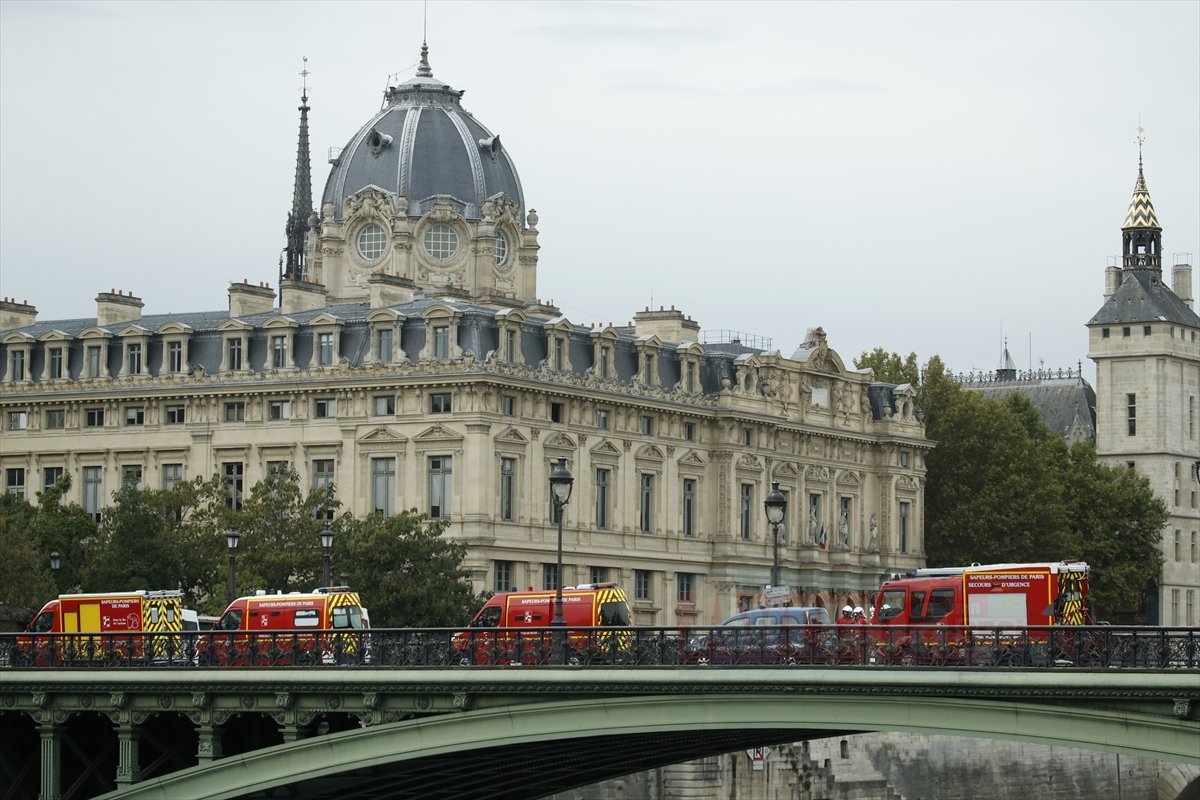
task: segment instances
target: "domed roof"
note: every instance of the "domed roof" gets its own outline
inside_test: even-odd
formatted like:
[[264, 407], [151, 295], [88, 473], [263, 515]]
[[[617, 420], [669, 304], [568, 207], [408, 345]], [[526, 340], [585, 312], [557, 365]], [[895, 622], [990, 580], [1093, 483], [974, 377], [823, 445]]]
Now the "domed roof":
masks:
[[336, 159], [323, 194], [323, 203], [333, 203], [335, 218], [342, 219], [344, 200], [370, 186], [408, 200], [407, 215], [420, 217], [431, 208], [434, 196], [450, 196], [465, 219], [481, 219], [483, 202], [503, 192], [517, 204], [522, 220], [525, 209], [520, 181], [513, 163], [497, 137], [460, 106], [462, 92], [433, 77], [428, 61], [428, 48], [422, 45], [420, 66], [415, 77], [386, 90], [384, 107], [356, 133]]

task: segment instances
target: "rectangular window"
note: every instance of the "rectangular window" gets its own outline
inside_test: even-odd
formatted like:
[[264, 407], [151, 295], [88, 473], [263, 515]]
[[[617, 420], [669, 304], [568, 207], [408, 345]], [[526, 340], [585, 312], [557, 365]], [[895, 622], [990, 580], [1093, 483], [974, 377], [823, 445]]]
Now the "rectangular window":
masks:
[[85, 410], [85, 427], [92, 428], [103, 427], [104, 423], [104, 408], [90, 408]]
[[601, 346], [600, 351], [600, 377], [607, 381], [610, 377], [609, 360], [610, 362], [610, 348], [607, 346]]
[[515, 408], [516, 398], [511, 395], [501, 395], [501, 413], [505, 416], [515, 416]]
[[375, 416], [386, 416], [395, 414], [395, 395], [387, 395], [385, 396], [375, 396], [373, 399], [373, 412]]
[[1179, 626], [1180, 622], [1180, 589], [1172, 589], [1170, 596], [1170, 606], [1171, 626]]
[[1146, 324], [1143, 328], [1143, 336], [1151, 336], [1151, 326]]
[[596, 425], [599, 430], [609, 430], [609, 412], [605, 409], [598, 409], [596, 412]]
[[433, 330], [434, 338], [434, 357], [438, 360], [449, 360], [450, 356], [450, 330], [448, 326], [435, 326]]
[[648, 415], [643, 415], [641, 418], [641, 432], [645, 435], [653, 435], [653, 426], [654, 420], [652, 416]]
[[649, 570], [635, 570], [634, 576], [635, 580], [635, 600], [644, 601], [649, 601], [652, 599], [651, 592], [651, 575]]
[[135, 343], [127, 345], [127, 374], [132, 375], [140, 375], [142, 371], [142, 347], [140, 343]]
[[608, 582], [608, 569], [604, 567], [597, 567], [593, 566], [590, 570], [590, 583], [594, 585], [602, 584]]
[[694, 441], [694, 436], [695, 428], [694, 423], [688, 422], [683, 425], [683, 438], [687, 441]]
[[430, 395], [431, 404], [429, 413], [438, 414], [450, 413], [452, 410], [452, 395], [449, 393], [436, 393]]
[[740, 532], [742, 540], [750, 540], [752, 535], [753, 503], [753, 485], [744, 483], [740, 485], [740, 503], [739, 507], [740, 521]]
[[182, 481], [183, 477], [183, 465], [179, 463], [162, 464], [161, 470], [162, 480], [162, 489], [169, 491]]
[[185, 404], [170, 404], [165, 407], [165, 424], [172, 425], [184, 424], [185, 420]]
[[229, 402], [224, 404], [224, 422], [240, 422], [244, 421], [245, 415], [245, 402]]
[[1194, 564], [1198, 558], [1198, 549], [1197, 532], [1193, 530], [1190, 535], [1190, 561]]
[[909, 549], [909, 533], [910, 503], [902, 501], [899, 505], [899, 551], [902, 553], [907, 553]]
[[288, 337], [285, 335], [276, 335], [271, 337], [272, 367], [276, 369], [281, 369], [287, 367], [287, 343]]
[[324, 332], [318, 334], [318, 362], [320, 366], [331, 366], [334, 362], [334, 336], [332, 332]]
[[390, 327], [381, 327], [376, 332], [376, 358], [385, 363], [391, 363], [391, 331]]
[[14, 382], [25, 380], [25, 353], [21, 350], [16, 350], [10, 353], [10, 379]]
[[65, 410], [61, 409], [50, 409], [46, 411], [46, 421], [45, 425], [46, 429], [57, 430], [65, 429]]
[[1136, 434], [1136, 394], [1130, 393], [1126, 395], [1127, 403], [1127, 431], [1128, 435], [1132, 436]]
[[654, 378], [655, 366], [655, 356], [648, 354], [645, 357], [645, 364], [643, 382], [648, 385], [653, 385], [655, 382]]
[[1182, 547], [1182, 531], [1178, 529], [1174, 530], [1173, 545], [1173, 559], [1176, 563], [1181, 561]]
[[102, 495], [102, 468], [97, 466], [90, 466], [82, 468], [83, 478], [83, 503], [85, 512], [89, 514], [93, 520], [99, 522], [101, 509]]
[[516, 357], [515, 351], [516, 345], [516, 331], [507, 328], [504, 333], [505, 337], [504, 350], [504, 361], [512, 363]]
[[48, 374], [50, 379], [60, 379], [64, 377], [63, 347], [54, 347], [49, 349], [48, 354]]
[[226, 506], [235, 511], [242, 507], [244, 486], [244, 466], [242, 462], [222, 462], [222, 473], [225, 489]]
[[513, 580], [513, 562], [504, 560], [495, 560], [494, 567], [493, 592], [505, 592], [515, 589], [515, 584]]
[[648, 533], [652, 532], [653, 520], [652, 510], [653, 506], [653, 489], [654, 475], [643, 473], [640, 478], [639, 528], [641, 532]]
[[62, 478], [64, 474], [64, 468], [60, 466], [54, 467], [43, 467], [43, 489], [48, 490], [54, 486], [58, 480]]
[[167, 343], [167, 370], [171, 373], [178, 373], [183, 371], [183, 349], [181, 341], [171, 341]]
[[696, 479], [683, 479], [683, 499], [682, 532], [685, 537], [692, 537], [695, 535], [695, 507]]
[[121, 474], [122, 476], [122, 486], [128, 486], [137, 487], [141, 485], [143, 474], [143, 470], [141, 465], [123, 465]]
[[275, 421], [281, 421], [290, 419], [290, 401], [286, 400], [273, 400], [268, 402], [268, 420]]
[[322, 398], [314, 400], [314, 418], [321, 419], [336, 418], [336, 399], [332, 398]]
[[909, 451], [901, 450], [899, 454], [899, 463], [902, 468], [908, 468], [910, 461], [910, 455]]
[[265, 463], [265, 470], [267, 475], [271, 475], [282, 472], [288, 469], [289, 465], [289, 461], [285, 460], [270, 460]]
[[514, 517], [515, 477], [515, 458], [501, 457], [500, 472], [500, 518], [504, 521], [512, 521]]
[[1129, 337], [1131, 334], [1131, 329], [1129, 326], [1125, 326], [1122, 330], [1123, 337]]
[[1110, 328], [1104, 327], [1106, 328], [1102, 328], [1102, 338], [1106, 339], [1110, 337]]
[[231, 371], [240, 371], [242, 368], [242, 340], [240, 337], [228, 338], [226, 343], [227, 361], [227, 368]]
[[542, 586], [543, 590], [556, 590], [559, 586], [559, 582], [558, 567], [557, 563], [548, 563], [543, 565], [543, 577]]
[[550, 418], [553, 423], [561, 423], [563, 420], [563, 403], [553, 402], [550, 409]]
[[312, 468], [313, 488], [319, 490], [334, 486], [335, 480], [335, 459], [314, 459], [312, 462]]
[[610, 470], [601, 468], [595, 470], [595, 527], [599, 530], [607, 530], [609, 526], [609, 494]]
[[86, 352], [86, 376], [89, 378], [98, 378], [101, 374], [101, 346], [88, 346]]
[[394, 512], [394, 502], [396, 482], [396, 459], [391, 457], [371, 459], [372, 492], [371, 496], [372, 508], [375, 513], [388, 517], [392, 516]]
[[15, 411], [8, 414], [8, 429], [14, 431], [24, 430], [27, 426], [27, 411]]
[[742, 444], [745, 446], [752, 446], [752, 430], [749, 428], [742, 428]]
[[439, 519], [450, 518], [450, 503], [452, 495], [452, 456], [429, 456], [428, 461], [428, 481], [429, 515], [430, 519]]
[[564, 361], [563, 351], [564, 349], [562, 338], [555, 337], [554, 342], [553, 356], [554, 360], [554, 371], [563, 371]]
[[695, 574], [682, 572], [677, 574], [677, 602], [683, 604], [695, 604]]
[[1190, 627], [1195, 624], [1195, 590], [1188, 589], [1185, 594], [1186, 600], [1185, 619], [1183, 624]]
[[686, 391], [689, 393], [695, 393], [696, 389], [696, 383], [695, 379], [696, 371], [696, 367], [695, 363], [689, 361], [686, 366]]
[[25, 472], [24, 468], [8, 468], [6, 471], [6, 482], [5, 487], [7, 493], [23, 498], [25, 494]]
[[134, 407], [125, 407], [125, 426], [140, 426], [144, 425], [145, 417], [144, 407], [138, 406]]

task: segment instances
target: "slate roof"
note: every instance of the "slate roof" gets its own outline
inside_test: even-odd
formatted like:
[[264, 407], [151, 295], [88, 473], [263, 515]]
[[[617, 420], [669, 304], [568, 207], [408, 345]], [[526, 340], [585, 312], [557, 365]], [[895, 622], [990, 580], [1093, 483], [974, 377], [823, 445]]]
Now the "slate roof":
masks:
[[1069, 439], [1085, 436], [1094, 443], [1096, 435], [1095, 413], [1096, 395], [1094, 388], [1082, 377], [1065, 378], [1000, 380], [974, 384], [968, 383], [960, 384], [966, 389], [998, 401], [1015, 392], [1024, 396], [1039, 413], [1042, 420], [1054, 434]]
[[1086, 325], [1090, 326], [1108, 324], [1166, 322], [1200, 328], [1200, 317], [1163, 282], [1161, 270], [1148, 268], [1125, 269], [1121, 285]]

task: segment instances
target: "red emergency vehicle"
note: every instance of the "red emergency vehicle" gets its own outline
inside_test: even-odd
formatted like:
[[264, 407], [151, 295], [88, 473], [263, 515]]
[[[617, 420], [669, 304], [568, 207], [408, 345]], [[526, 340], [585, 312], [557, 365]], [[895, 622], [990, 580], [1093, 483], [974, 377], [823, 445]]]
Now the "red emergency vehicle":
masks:
[[310, 593], [260, 594], [235, 599], [218, 619], [209, 634], [202, 634], [198, 645], [199, 659], [201, 665], [270, 666], [360, 661], [366, 658], [367, 643], [363, 631], [369, 628], [369, 615], [358, 594], [347, 587], [321, 587]]
[[[554, 617], [557, 590], [531, 591], [501, 592], [489, 598], [470, 624], [472, 631], [455, 634], [454, 645], [466, 663], [539, 663], [551, 659], [553, 644], [551, 622]], [[628, 628], [631, 617], [626, 593], [614, 583], [597, 583], [562, 588], [562, 611], [568, 634], [569, 651], [575, 653], [590, 651], [591, 656], [608, 651], [617, 651], [628, 642], [629, 636], [619, 630]], [[605, 628], [618, 630], [592, 631], [588, 628]]]
[[[949, 647], [962, 656], [964, 643], [994, 647], [1007, 630], [1039, 626], [1086, 625], [1092, 622], [1086, 602], [1088, 591], [1088, 564], [1077, 561], [1016, 563], [920, 569], [884, 582], [876, 596], [874, 624], [896, 630], [878, 631], [878, 647], [903, 661], [911, 661], [913, 645]], [[951, 634], [944, 629], [962, 627]]]
[[152, 591], [136, 590], [129, 592], [66, 594], [47, 602], [26, 628], [29, 635], [17, 638], [18, 657], [33, 665], [56, 665], [81, 661], [113, 661], [170, 660], [183, 657], [183, 641], [179, 634], [183, 628], [182, 592], [175, 590]]

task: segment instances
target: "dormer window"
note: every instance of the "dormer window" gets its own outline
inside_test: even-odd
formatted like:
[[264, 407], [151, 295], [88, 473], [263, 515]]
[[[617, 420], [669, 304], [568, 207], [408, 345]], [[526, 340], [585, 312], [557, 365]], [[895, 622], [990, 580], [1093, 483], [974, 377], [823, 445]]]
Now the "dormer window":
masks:
[[433, 330], [434, 336], [434, 357], [438, 360], [448, 360], [450, 356], [449, 339], [449, 334], [450, 330], [448, 326], [435, 326]]
[[140, 343], [127, 344], [127, 374], [132, 375], [140, 375], [142, 371], [142, 347]]
[[506, 235], [502, 232], [497, 232], [495, 237], [493, 258], [494, 264], [498, 267], [504, 266], [508, 258], [509, 248], [509, 244]]
[[22, 350], [13, 350], [10, 356], [10, 380], [13, 382], [25, 381], [25, 352]]
[[243, 350], [242, 339], [239, 337], [231, 337], [226, 341], [227, 369], [231, 371], [240, 371], [243, 367]]
[[49, 379], [60, 379], [64, 377], [64, 347], [52, 347], [48, 348], [47, 365]]
[[86, 374], [88, 378], [99, 378], [101, 374], [101, 347], [97, 345], [87, 346], [86, 359]]
[[272, 366], [276, 369], [281, 369], [287, 366], [287, 335], [276, 335], [271, 337]]

